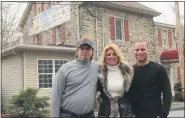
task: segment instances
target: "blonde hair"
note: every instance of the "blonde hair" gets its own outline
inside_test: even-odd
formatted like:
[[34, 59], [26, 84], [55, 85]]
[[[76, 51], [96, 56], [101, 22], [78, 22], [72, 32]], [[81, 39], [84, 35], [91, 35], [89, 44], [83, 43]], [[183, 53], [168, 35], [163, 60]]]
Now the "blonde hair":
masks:
[[124, 57], [120, 50], [116, 44], [110, 43], [112, 44], [108, 44], [104, 49], [102, 55], [100, 59], [100, 65], [103, 66], [105, 65], [106, 54], [107, 50], [112, 49], [113, 49], [116, 54], [118, 57], [118, 63], [121, 64], [125, 64]]

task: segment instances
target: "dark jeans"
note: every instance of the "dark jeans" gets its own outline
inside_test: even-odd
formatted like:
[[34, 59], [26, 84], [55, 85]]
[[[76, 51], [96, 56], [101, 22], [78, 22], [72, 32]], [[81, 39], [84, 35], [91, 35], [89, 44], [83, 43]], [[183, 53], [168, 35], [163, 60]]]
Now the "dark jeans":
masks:
[[60, 118], [94, 118], [94, 113], [92, 110], [90, 113], [84, 114], [76, 114], [72, 112], [65, 110], [60, 110]]

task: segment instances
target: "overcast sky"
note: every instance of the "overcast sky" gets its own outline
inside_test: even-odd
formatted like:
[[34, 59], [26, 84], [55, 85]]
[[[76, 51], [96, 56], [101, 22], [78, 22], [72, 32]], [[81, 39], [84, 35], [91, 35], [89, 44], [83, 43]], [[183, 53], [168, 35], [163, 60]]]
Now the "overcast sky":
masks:
[[[171, 24], [175, 25], [176, 23], [174, 10], [173, 12], [174, 4], [174, 2], [138, 2], [149, 7], [153, 9], [162, 13], [161, 15], [154, 18], [154, 21], [159, 22]], [[184, 2], [179, 2], [179, 7], [180, 15], [182, 16], [184, 15]], [[182, 20], [183, 22], [185, 21], [183, 20]], [[183, 17], [181, 17], [183, 18], [185, 17]]]
[[[166, 23], [170, 24], [175, 25], [176, 21], [175, 20], [175, 13], [173, 11], [174, 6], [174, 2], [138, 2], [149, 7], [157, 11], [163, 13], [159, 16], [154, 18], [154, 21], [159, 22]], [[14, 9], [18, 8], [18, 4], [20, 4], [19, 9], [20, 7], [18, 14], [17, 13], [17, 18], [20, 19], [24, 10], [25, 10], [26, 4], [27, 3], [19, 3], [21, 2], [17, 3], [15, 1], [14, 4], [16, 5], [12, 6], [12, 12], [10, 13], [14, 14], [16, 10]], [[183, 16], [184, 14], [184, 2], [179, 2], [180, 11], [180, 15]]]

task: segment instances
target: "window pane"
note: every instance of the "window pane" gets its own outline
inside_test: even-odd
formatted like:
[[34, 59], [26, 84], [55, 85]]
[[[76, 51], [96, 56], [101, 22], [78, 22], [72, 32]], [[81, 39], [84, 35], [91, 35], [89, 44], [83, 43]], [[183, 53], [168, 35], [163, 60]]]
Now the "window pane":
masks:
[[116, 19], [116, 39], [118, 40], [122, 40], [122, 19]]
[[44, 83], [48, 83], [47, 79], [44, 79]]
[[46, 69], [44, 69], [44, 73], [48, 73], [48, 70]]
[[122, 26], [121, 20], [116, 20], [116, 29], [121, 30], [121, 24]]
[[116, 38], [119, 40], [123, 39], [122, 38], [122, 33], [118, 30], [116, 30]]
[[49, 83], [52, 83], [52, 79], [49, 79]]
[[54, 67], [52, 65], [48, 65], [48, 68], [52, 69]]
[[55, 64], [59, 64], [59, 61], [57, 60], [55, 60]]
[[38, 72], [41, 73], [43, 72], [42, 69], [39, 69]]
[[43, 79], [47, 78], [47, 75], [43, 75]]
[[55, 65], [55, 68], [59, 68], [59, 65]]
[[43, 88], [43, 84], [39, 84], [39, 88]]
[[47, 78], [52, 79], [52, 75], [51, 74], [47, 76], [49, 77]]
[[44, 88], [49, 88], [48, 84], [44, 84]]
[[43, 66], [42, 65], [38, 65], [38, 68], [42, 68]]
[[48, 60], [48, 64], [52, 65], [52, 60]]
[[39, 79], [39, 83], [42, 83], [43, 82], [42, 79]]
[[42, 64], [42, 60], [38, 60], [38, 64]]
[[46, 63], [44, 66], [45, 70], [47, 67]]
[[43, 60], [43, 64], [47, 64], [47, 60]]
[[53, 69], [49, 69], [49, 72], [47, 73], [53, 73]]

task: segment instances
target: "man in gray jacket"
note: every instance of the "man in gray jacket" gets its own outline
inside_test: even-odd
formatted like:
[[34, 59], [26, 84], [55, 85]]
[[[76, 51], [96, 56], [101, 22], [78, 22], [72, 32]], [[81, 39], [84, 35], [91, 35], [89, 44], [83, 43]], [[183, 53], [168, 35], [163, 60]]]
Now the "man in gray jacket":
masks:
[[94, 117], [94, 113], [93, 111], [95, 104], [96, 99], [97, 81], [97, 77], [99, 68], [97, 63], [93, 61], [92, 62], [93, 52], [93, 46], [92, 41], [87, 39], [79, 40], [77, 44], [76, 59], [63, 65], [62, 66], [58, 71], [56, 75], [52, 86], [51, 103], [51, 117], [75, 118], [90, 118]]

